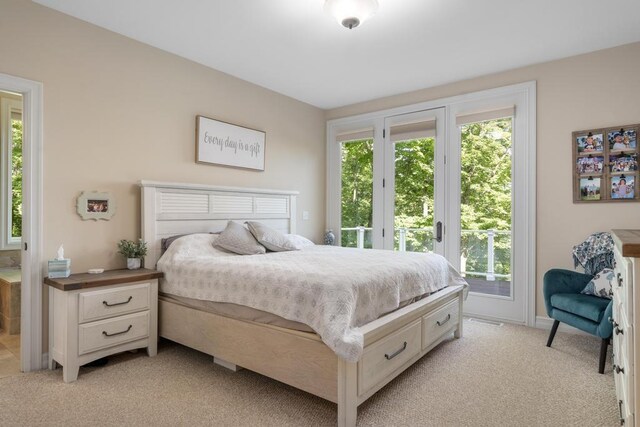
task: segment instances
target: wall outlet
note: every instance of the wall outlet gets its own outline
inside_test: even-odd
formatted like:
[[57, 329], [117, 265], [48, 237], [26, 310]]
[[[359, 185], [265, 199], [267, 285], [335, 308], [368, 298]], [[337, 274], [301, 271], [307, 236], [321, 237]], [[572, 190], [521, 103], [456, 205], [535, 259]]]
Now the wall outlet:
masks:
[[309, 211], [303, 211], [302, 214], [302, 219], [305, 220], [309, 220]]

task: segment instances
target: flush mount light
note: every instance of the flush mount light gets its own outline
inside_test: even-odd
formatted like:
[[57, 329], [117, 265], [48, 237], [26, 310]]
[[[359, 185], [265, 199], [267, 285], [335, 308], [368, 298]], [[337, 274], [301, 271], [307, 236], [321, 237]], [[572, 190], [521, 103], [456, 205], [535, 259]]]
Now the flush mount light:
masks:
[[324, 10], [335, 18], [340, 24], [349, 29], [353, 29], [375, 14], [378, 8], [378, 0], [325, 0]]

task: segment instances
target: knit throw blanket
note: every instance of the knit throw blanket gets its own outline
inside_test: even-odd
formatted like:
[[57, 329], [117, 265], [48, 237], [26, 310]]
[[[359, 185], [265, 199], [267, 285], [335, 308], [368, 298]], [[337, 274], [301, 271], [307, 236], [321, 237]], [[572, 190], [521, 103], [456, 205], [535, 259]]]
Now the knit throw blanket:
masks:
[[594, 275], [606, 268], [613, 268], [614, 258], [613, 248], [614, 244], [611, 234], [607, 232], [599, 232], [591, 235], [582, 243], [573, 247], [574, 268], [580, 265], [584, 268], [586, 274]]

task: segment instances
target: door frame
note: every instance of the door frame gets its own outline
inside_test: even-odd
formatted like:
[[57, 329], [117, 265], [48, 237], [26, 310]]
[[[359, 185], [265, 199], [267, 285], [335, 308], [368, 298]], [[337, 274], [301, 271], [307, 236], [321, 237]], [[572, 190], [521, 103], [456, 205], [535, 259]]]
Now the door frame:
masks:
[[[455, 268], [460, 269], [460, 204], [461, 136], [456, 121], [457, 116], [498, 110], [507, 107], [515, 107], [515, 115], [512, 120], [513, 159], [512, 166], [512, 294], [508, 297], [504, 297], [474, 293], [473, 298], [480, 298], [465, 307], [465, 314], [476, 317], [535, 326], [535, 285], [532, 293], [530, 287], [514, 285], [521, 283], [535, 283], [535, 149], [535, 91], [522, 90], [490, 97], [460, 101], [451, 105], [448, 112], [449, 134], [450, 140], [448, 157], [450, 165], [449, 170], [448, 183], [453, 191], [449, 191], [451, 211], [448, 220], [450, 232], [446, 235], [447, 241], [447, 257]], [[481, 310], [477, 311], [479, 301], [491, 299], [503, 310], [501, 315], [488, 315]], [[534, 316], [531, 316], [531, 304], [532, 300]]]
[[42, 262], [43, 240], [43, 206], [42, 199], [43, 177], [43, 87], [42, 83], [0, 73], [0, 89], [22, 94], [23, 105], [23, 221], [21, 251], [21, 268], [22, 272], [21, 291], [21, 339], [20, 363], [22, 372], [43, 369], [46, 365], [45, 356], [42, 351], [42, 333], [43, 329], [42, 292], [44, 269]]
[[[526, 204], [525, 237], [527, 241], [524, 245], [527, 261], [523, 275], [526, 279], [524, 290], [526, 300], [524, 317], [528, 326], [535, 326], [536, 301], [536, 140], [536, 80], [527, 82], [438, 99], [382, 110], [330, 120], [327, 121], [327, 157], [326, 224], [327, 229], [339, 229], [340, 221], [340, 205], [339, 201], [340, 181], [339, 152], [336, 148], [335, 137], [342, 130], [350, 127], [357, 128], [358, 124], [373, 127], [376, 141], [381, 140], [385, 117], [444, 107], [450, 128], [450, 111], [453, 104], [480, 100], [484, 100], [521, 93], [526, 98], [528, 125], [526, 132], [528, 141], [527, 150], [528, 156], [527, 169], [525, 173], [527, 184], [523, 200]], [[447, 150], [451, 150], [451, 134], [445, 134]], [[374, 192], [382, 191], [381, 184], [376, 181], [374, 176]], [[446, 194], [450, 195], [453, 187], [447, 181]], [[445, 223], [445, 238], [453, 233], [447, 233]], [[377, 164], [374, 157], [374, 171]], [[450, 224], [452, 218], [446, 218]], [[449, 151], [446, 158], [451, 158]]]

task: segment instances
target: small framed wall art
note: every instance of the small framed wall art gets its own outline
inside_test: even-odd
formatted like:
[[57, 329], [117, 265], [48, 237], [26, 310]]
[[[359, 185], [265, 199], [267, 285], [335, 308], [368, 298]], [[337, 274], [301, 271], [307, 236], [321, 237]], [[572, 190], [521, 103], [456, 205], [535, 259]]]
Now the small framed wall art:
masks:
[[573, 132], [572, 138], [574, 174], [573, 185], [574, 203], [613, 202], [631, 202], [640, 200], [640, 193], [637, 188], [638, 172], [638, 133], [640, 129], [640, 124], [607, 128], [595, 129]]
[[196, 163], [218, 165], [264, 171], [265, 167], [265, 154], [266, 132], [252, 129], [227, 123], [202, 116], [196, 116]]
[[114, 198], [108, 193], [105, 192], [85, 191], [77, 198], [77, 213], [81, 216], [83, 220], [109, 220], [115, 213], [116, 206]]

